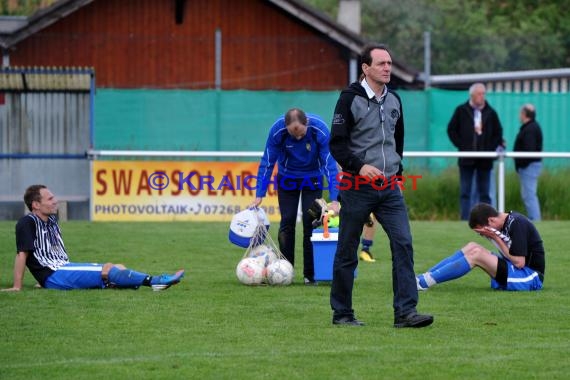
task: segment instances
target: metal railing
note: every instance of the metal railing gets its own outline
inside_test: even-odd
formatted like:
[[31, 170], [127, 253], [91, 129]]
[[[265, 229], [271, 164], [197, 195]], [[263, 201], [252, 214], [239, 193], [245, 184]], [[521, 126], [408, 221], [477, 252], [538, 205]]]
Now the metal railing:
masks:
[[404, 152], [404, 157], [433, 158], [453, 157], [460, 158], [490, 158], [497, 159], [498, 163], [497, 186], [497, 207], [499, 212], [504, 212], [505, 208], [505, 158], [570, 158], [570, 152], [510, 152], [506, 151], [498, 152], [438, 152], [416, 151], [411, 151], [409, 152]]
[[[505, 208], [505, 158], [570, 158], [570, 152], [511, 152], [507, 151], [497, 152], [454, 152], [432, 151], [404, 151], [404, 158], [488, 158], [497, 159], [498, 163], [497, 198], [497, 207], [499, 212], [504, 212]], [[157, 158], [174, 157], [178, 158], [185, 157], [234, 157], [239, 158], [250, 157], [259, 158], [263, 155], [263, 151], [255, 152], [251, 151], [247, 152], [241, 151], [167, 151], [115, 150], [89, 150], [86, 155], [90, 160], [94, 160], [100, 157], [134, 157]]]

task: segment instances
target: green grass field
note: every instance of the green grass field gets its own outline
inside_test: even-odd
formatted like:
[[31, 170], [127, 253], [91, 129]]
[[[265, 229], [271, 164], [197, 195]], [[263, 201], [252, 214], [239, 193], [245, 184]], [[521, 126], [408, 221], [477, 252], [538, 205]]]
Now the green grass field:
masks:
[[[149, 289], [131, 290], [50, 291], [33, 288], [33, 278], [26, 272], [25, 289], [18, 293], [0, 293], [0, 379], [430, 379], [567, 379], [570, 375], [570, 286], [565, 278], [570, 262], [568, 250], [570, 222], [550, 221], [537, 224], [548, 250], [545, 290], [534, 293], [511, 293], [490, 291], [488, 277], [477, 269], [462, 279], [442, 285], [420, 294], [419, 311], [435, 314], [435, 324], [425, 329], [393, 329], [391, 265], [384, 233], [377, 232], [374, 252], [379, 262], [360, 264], [354, 292], [354, 306], [358, 317], [368, 324], [362, 328], [338, 327], [331, 324], [328, 283], [313, 287], [302, 286], [302, 269], [298, 268], [294, 285], [287, 287], [249, 287], [239, 284], [233, 271], [243, 252], [227, 241], [227, 223], [107, 223], [68, 222], [61, 225], [72, 261], [119, 262], [136, 269], [157, 274], [186, 267], [187, 275], [182, 283], [164, 292], [153, 292]], [[470, 231], [464, 222], [413, 222], [416, 270], [423, 271], [470, 240], [486, 243]], [[0, 222], [0, 288], [11, 287], [14, 252], [14, 222]], [[297, 248], [297, 261], [302, 264], [301, 250]], [[278, 227], [275, 223], [270, 229], [273, 235]]]

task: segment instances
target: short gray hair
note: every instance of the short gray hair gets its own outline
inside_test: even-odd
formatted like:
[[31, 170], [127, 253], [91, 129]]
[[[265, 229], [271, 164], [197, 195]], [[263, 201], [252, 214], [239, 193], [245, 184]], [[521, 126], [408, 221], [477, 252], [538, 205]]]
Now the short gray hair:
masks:
[[522, 110], [525, 114], [526, 117], [532, 120], [534, 120], [536, 117], [536, 109], [534, 105], [530, 103], [529, 103], [522, 105]]
[[479, 82], [472, 84], [469, 88], [469, 95], [472, 95], [477, 89], [482, 88], [486, 93], [486, 87], [483, 83]]

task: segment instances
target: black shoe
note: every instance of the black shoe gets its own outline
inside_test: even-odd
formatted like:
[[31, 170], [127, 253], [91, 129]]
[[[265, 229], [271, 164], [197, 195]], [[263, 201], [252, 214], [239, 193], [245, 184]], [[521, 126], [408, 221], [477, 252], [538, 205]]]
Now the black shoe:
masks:
[[342, 317], [338, 319], [333, 318], [332, 323], [335, 325], [356, 326], [365, 326], [365, 323], [356, 319], [355, 317], [351, 316], [345, 316], [347, 317]]
[[424, 315], [413, 312], [404, 317], [395, 318], [394, 327], [399, 328], [409, 327], [418, 328], [424, 327], [428, 326], [432, 324], [434, 319], [432, 315]]

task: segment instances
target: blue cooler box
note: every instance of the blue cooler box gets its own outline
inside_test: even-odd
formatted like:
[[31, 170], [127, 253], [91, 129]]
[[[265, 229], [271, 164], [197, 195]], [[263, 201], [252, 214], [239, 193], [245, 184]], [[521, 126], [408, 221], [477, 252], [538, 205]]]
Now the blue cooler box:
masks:
[[333, 265], [337, 246], [338, 236], [338, 228], [329, 228], [329, 237], [327, 238], [323, 237], [323, 228], [313, 229], [311, 240], [313, 246], [314, 268], [315, 274], [314, 279], [317, 281], [332, 281], [333, 273]]

